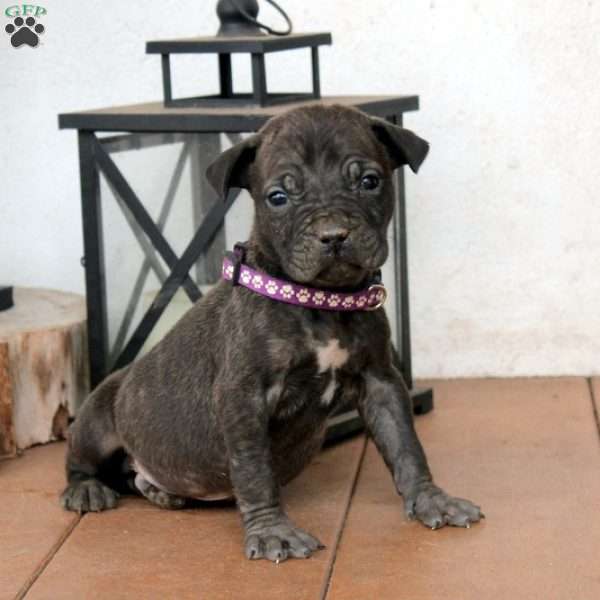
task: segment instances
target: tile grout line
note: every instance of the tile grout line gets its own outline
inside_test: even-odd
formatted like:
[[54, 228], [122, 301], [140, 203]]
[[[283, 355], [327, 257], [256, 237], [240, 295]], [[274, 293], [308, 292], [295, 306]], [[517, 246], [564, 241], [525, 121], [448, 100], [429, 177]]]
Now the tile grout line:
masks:
[[369, 441], [369, 437], [365, 435], [364, 442], [358, 461], [356, 470], [345, 504], [346, 504], [338, 527], [336, 536], [333, 544], [331, 556], [326, 571], [323, 583], [319, 596], [319, 600], [325, 600], [329, 592], [330, 585], [339, 546], [343, 532], [357, 485]]
[[16, 595], [14, 600], [22, 600], [27, 594], [38, 579], [43, 573], [48, 565], [66, 541], [76, 527], [80, 522], [82, 518], [82, 514], [78, 514], [66, 528], [47, 554], [41, 561], [35, 570], [29, 577]]
[[600, 442], [600, 416], [599, 416], [597, 404], [591, 377], [586, 378], [591, 399], [592, 409], [596, 425], [597, 432], [599, 437]]

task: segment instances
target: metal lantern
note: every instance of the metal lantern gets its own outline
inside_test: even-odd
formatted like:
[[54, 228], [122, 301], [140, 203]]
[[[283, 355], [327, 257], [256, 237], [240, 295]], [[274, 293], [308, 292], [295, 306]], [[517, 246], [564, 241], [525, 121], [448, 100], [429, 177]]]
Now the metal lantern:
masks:
[[[237, 143], [243, 135], [257, 131], [269, 118], [306, 103], [343, 104], [402, 125], [403, 113], [418, 109], [418, 96], [345, 96], [321, 97], [318, 52], [321, 45], [331, 44], [331, 33], [268, 35], [256, 28], [257, 6], [255, 0], [220, 0], [218, 7], [221, 26], [217, 36], [147, 42], [147, 53], [161, 55], [163, 101], [63, 114], [59, 115], [59, 128], [78, 130], [84, 250], [91, 385], [96, 386], [109, 372], [124, 366], [159, 340], [184, 311], [220, 279], [223, 251], [248, 234], [251, 223], [250, 203], [236, 202], [241, 190], [233, 190], [225, 202], [217, 199], [204, 178], [205, 167], [229, 144]], [[393, 248], [385, 280], [394, 298], [387, 311], [394, 326], [398, 365], [412, 394], [416, 412], [427, 412], [433, 405], [431, 390], [413, 390], [410, 343], [404, 175], [402, 167], [395, 172], [396, 207], [391, 234]], [[302, 48], [310, 51], [312, 89], [306, 92], [268, 93], [264, 54]], [[214, 55], [219, 92], [184, 98], [173, 98], [171, 59], [180, 54]], [[235, 92], [232, 70], [232, 54], [249, 54], [252, 73], [252, 91], [244, 93]], [[361, 426], [356, 413], [344, 411], [331, 420], [330, 436], [340, 435]]]

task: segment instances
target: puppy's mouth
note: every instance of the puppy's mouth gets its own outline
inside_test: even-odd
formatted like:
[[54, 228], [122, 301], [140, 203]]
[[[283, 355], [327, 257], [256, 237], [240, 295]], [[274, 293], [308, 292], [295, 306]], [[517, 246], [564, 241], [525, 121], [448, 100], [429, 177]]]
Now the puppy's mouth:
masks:
[[319, 288], [344, 290], [351, 291], [362, 285], [370, 272], [377, 269], [359, 263], [355, 260], [350, 260], [339, 257], [339, 256], [322, 257], [310, 265], [304, 264], [301, 268], [297, 268], [292, 264], [288, 265], [287, 272], [296, 282]]
[[313, 278], [311, 283], [314, 287], [335, 288], [352, 288], [361, 284], [367, 275], [367, 269], [359, 265], [344, 261], [338, 258], [324, 268]]

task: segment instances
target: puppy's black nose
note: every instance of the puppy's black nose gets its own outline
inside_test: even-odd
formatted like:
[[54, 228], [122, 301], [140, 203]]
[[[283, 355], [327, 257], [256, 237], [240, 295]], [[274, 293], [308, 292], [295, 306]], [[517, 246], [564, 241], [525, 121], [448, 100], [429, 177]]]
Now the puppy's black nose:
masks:
[[349, 234], [349, 229], [339, 226], [328, 226], [321, 229], [318, 234], [320, 241], [328, 247], [340, 245], [346, 240]]

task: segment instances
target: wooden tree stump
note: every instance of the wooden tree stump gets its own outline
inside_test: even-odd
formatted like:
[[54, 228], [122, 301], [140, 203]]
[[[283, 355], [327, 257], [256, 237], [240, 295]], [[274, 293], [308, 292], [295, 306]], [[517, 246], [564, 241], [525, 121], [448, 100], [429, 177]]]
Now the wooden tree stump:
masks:
[[70, 418], [85, 398], [89, 390], [85, 300], [79, 295], [51, 290], [28, 288], [14, 288], [14, 307], [0, 313], [0, 457], [13, 456], [20, 450], [33, 445], [64, 438]]

